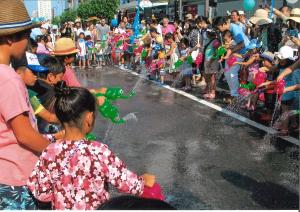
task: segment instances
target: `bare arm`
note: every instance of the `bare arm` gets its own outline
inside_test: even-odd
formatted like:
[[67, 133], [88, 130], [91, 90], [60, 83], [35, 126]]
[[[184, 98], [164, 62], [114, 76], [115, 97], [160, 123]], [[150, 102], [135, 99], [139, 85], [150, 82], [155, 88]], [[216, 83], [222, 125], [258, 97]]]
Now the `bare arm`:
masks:
[[297, 85], [287, 87], [284, 89], [284, 93], [297, 90], [300, 90], [300, 84], [295, 84]]
[[281, 80], [286, 76], [290, 74], [295, 70], [298, 68], [300, 68], [300, 58], [299, 60], [289, 67], [284, 70], [277, 78], [277, 81], [280, 81]]
[[235, 53], [239, 51], [245, 47], [245, 46], [244, 42], [241, 42], [239, 43], [231, 49], [232, 53]]
[[15, 117], [8, 121], [8, 122], [11, 126], [14, 133], [19, 143], [36, 152], [41, 152], [51, 143], [46, 139], [33, 128], [26, 113], [24, 113]]
[[38, 116], [44, 120], [50, 123], [54, 123], [58, 124], [60, 123], [55, 114], [50, 112], [46, 109], [44, 109], [39, 113], [36, 115]]

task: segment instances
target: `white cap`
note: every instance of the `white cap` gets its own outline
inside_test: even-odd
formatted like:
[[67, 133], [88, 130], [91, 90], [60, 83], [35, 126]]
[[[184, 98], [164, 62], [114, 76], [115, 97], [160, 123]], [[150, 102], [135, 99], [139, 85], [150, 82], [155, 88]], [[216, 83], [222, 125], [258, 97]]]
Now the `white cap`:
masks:
[[58, 26], [57, 25], [53, 25], [52, 28], [54, 30], [58, 29]]
[[243, 10], [239, 10], [238, 13], [240, 15], [245, 15], [244, 11]]
[[280, 52], [275, 52], [275, 57], [276, 57], [282, 60], [287, 59], [293, 60], [293, 61], [297, 59], [298, 58], [294, 56], [295, 51], [297, 51], [297, 50], [292, 48], [289, 46], [284, 46], [280, 48], [279, 51]]
[[50, 27], [51, 26], [47, 23], [44, 24], [43, 25], [42, 23], [41, 28], [47, 29], [47, 31]]

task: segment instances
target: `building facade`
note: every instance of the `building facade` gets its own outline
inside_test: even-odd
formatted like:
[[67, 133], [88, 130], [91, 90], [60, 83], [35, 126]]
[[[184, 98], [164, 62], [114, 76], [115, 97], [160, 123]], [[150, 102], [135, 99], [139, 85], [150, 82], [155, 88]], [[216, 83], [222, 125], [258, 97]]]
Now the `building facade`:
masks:
[[[151, 0], [151, 2], [156, 3], [167, 3], [167, 6], [163, 5], [164, 6], [157, 6], [152, 8], [152, 14], [157, 17], [168, 16], [172, 20], [179, 18], [183, 19], [185, 15], [189, 13], [193, 15], [207, 15], [206, 8], [206, 4], [209, 5], [209, 0]], [[221, 16], [226, 15], [227, 11], [231, 11], [235, 9], [238, 10], [243, 10], [243, 4], [244, 0], [214, 0], [217, 2], [217, 6], [214, 10], [213, 16]], [[133, 12], [136, 5], [136, 0], [120, 0], [120, 10], [127, 10]], [[272, 0], [256, 0], [256, 9], [265, 2], [270, 4]], [[284, 0], [275, 0], [275, 7], [278, 8], [282, 7], [284, 3]], [[295, 4], [288, 5], [293, 8], [296, 7], [300, 7], [300, 0]], [[246, 13], [247, 16], [252, 16], [255, 10]], [[207, 7], [207, 12], [209, 9]]]
[[38, 0], [37, 4], [38, 8], [38, 15], [39, 17], [43, 17], [48, 20], [51, 20], [52, 18], [52, 3], [51, 1], [39, 0]]

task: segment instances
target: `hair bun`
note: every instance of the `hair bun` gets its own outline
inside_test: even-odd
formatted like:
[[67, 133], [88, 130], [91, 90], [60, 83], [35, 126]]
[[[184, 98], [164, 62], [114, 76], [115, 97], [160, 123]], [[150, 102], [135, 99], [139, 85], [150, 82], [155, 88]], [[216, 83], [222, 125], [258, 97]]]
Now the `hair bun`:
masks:
[[66, 96], [70, 94], [71, 90], [69, 86], [67, 86], [66, 82], [62, 80], [63, 81], [59, 81], [55, 86], [55, 96], [57, 97], [61, 97]]

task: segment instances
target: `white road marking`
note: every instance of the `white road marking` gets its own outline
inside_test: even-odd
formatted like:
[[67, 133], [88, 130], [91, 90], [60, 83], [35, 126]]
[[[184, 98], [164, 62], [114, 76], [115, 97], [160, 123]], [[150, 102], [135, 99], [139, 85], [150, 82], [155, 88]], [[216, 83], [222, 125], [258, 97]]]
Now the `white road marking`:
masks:
[[[166, 89], [167, 89], [184, 96], [199, 103], [209, 107], [225, 114], [242, 122], [252, 126], [268, 133], [272, 135], [272, 134], [276, 134], [277, 131], [270, 127], [265, 126], [261, 124], [247, 118], [238, 114], [232, 112], [226, 109], [214, 104], [210, 102], [199, 98], [193, 95], [177, 89], [169, 86], [170, 85], [162, 85], [160, 86]], [[300, 146], [300, 140], [289, 136], [283, 136], [285, 137], [278, 136], [281, 138], [287, 141], [296, 145]], [[154, 81], [150, 80], [145, 77], [140, 76], [138, 73], [128, 70], [127, 71], [127, 72], [144, 79], [149, 81], [155, 84], [158, 84]]]

